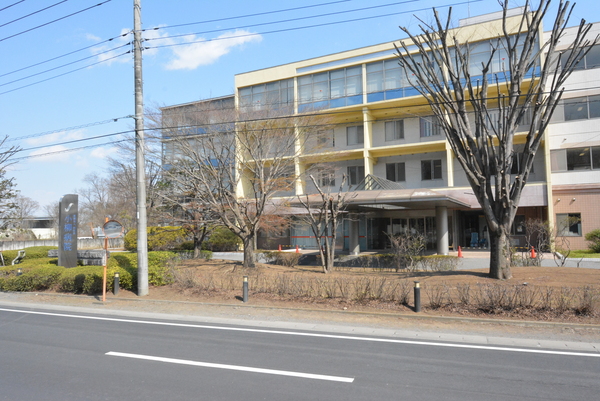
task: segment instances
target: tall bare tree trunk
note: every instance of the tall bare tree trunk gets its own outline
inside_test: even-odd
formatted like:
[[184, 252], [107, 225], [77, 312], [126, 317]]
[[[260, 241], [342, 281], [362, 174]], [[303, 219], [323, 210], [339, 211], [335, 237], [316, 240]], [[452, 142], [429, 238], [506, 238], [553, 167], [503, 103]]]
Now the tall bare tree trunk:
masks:
[[244, 249], [244, 259], [243, 263], [244, 267], [249, 268], [254, 268], [256, 265], [255, 261], [254, 246], [254, 236], [247, 237], [243, 238], [242, 237]]
[[510, 279], [512, 276], [510, 265], [511, 260], [510, 255], [510, 235], [500, 226], [498, 231], [490, 231], [490, 266], [489, 277], [497, 279]]

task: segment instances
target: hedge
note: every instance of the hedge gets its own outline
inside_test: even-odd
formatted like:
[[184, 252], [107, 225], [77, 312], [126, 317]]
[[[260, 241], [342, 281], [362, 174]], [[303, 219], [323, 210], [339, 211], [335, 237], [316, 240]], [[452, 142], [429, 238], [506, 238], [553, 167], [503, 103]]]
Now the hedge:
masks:
[[[187, 233], [185, 229], [181, 227], [166, 226], [164, 227], [147, 227], [147, 237], [148, 251], [160, 251], [176, 249], [187, 239]], [[132, 228], [124, 237], [124, 247], [129, 251], [135, 251], [137, 248], [137, 230]]]
[[[56, 258], [39, 258], [26, 260], [18, 266], [10, 266], [0, 267], [0, 291], [38, 291], [53, 289], [61, 292], [95, 294], [102, 292], [103, 266], [80, 266], [72, 268], [66, 268], [56, 265]], [[115, 252], [109, 258], [107, 268], [107, 291], [113, 291], [114, 276], [115, 272], [119, 272], [120, 278], [120, 288], [134, 291], [137, 287], [137, 253]], [[169, 262], [179, 257], [173, 252], [148, 252], [148, 280], [150, 285], [157, 286], [165, 285], [172, 282], [169, 266]], [[22, 275], [16, 276], [17, 268], [22, 268]]]

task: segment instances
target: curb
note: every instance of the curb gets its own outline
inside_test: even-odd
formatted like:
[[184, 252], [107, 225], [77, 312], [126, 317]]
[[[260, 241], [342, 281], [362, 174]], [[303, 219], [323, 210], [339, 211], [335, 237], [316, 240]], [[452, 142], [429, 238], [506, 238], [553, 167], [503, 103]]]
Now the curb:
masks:
[[476, 318], [449, 316], [435, 316], [418, 313], [409, 314], [403, 313], [369, 312], [345, 310], [312, 309], [310, 308], [295, 308], [271, 306], [255, 305], [240, 303], [236, 304], [184, 301], [163, 300], [143, 298], [134, 298], [112, 297], [108, 298], [106, 303], [103, 303], [97, 296], [66, 294], [23, 292], [6, 292], [0, 291], [0, 294], [21, 294], [34, 296], [67, 298], [82, 299], [88, 299], [93, 303], [97, 305], [104, 305], [110, 301], [133, 302], [150, 302], [162, 304], [199, 305], [206, 306], [255, 309], [258, 310], [273, 310], [305, 312], [327, 314], [386, 317], [389, 318], [415, 320], [447, 322], [462, 322], [476, 324], [499, 325], [507, 326], [549, 328], [547, 327], [596, 330], [600, 332], [600, 324], [565, 323], [559, 322], [482, 318]]

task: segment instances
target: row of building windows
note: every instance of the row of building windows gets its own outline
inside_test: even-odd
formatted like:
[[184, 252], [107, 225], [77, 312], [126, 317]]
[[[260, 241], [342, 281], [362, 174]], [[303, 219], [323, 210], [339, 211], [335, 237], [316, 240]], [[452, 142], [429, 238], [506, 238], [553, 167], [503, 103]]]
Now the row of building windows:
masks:
[[[379, 101], [418, 95], [418, 91], [413, 88], [412, 76], [408, 76], [399, 65], [397, 58], [385, 60], [365, 64], [366, 78], [366, 86], [363, 90], [363, 64], [359, 65], [322, 72], [298, 77], [298, 106], [300, 112], [315, 109], [323, 109], [340, 107], [359, 104], [363, 104], [363, 93], [365, 91], [368, 103]], [[288, 106], [293, 104], [293, 78], [285, 80], [272, 82], [239, 89], [240, 100], [242, 105], [257, 107], [279, 103]], [[490, 68], [490, 73], [498, 73], [508, 70], [506, 49], [495, 40], [467, 44], [470, 52], [469, 72], [475, 80], [482, 75], [482, 66], [487, 63], [494, 52]], [[595, 52], [588, 54], [589, 62], [585, 61], [579, 64], [596, 65], [593, 59]], [[439, 79], [443, 78], [440, 72]]]
[[587, 170], [600, 169], [600, 146], [596, 146], [592, 147], [584, 147], [565, 149], [551, 150], [551, 168], [553, 172], [580, 170]]
[[[574, 70], [583, 70], [596, 68], [600, 67], [600, 46], [593, 46], [588, 52], [580, 62], [576, 64]], [[566, 50], [561, 56], [561, 67], [564, 68], [566, 62], [572, 50]]]
[[568, 121], [586, 119], [590, 119], [600, 117], [600, 95], [596, 95], [594, 96], [589, 96], [566, 99], [563, 101], [564, 115], [564, 120]]

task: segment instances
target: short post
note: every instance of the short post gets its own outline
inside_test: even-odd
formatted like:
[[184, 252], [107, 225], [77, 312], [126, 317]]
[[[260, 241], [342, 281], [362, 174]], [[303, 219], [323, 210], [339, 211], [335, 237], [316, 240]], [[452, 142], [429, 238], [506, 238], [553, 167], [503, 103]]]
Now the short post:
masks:
[[414, 311], [418, 313], [421, 311], [421, 305], [420, 286], [420, 282], [418, 281], [414, 281]]
[[22, 269], [23, 268], [19, 267], [18, 266], [16, 274], [17, 276], [21, 276], [22, 274]]
[[119, 290], [119, 286], [120, 276], [118, 272], [116, 272], [115, 271], [114, 276], [113, 294], [118, 296]]
[[248, 300], [248, 276], [243, 276], [243, 301], [245, 304]]

